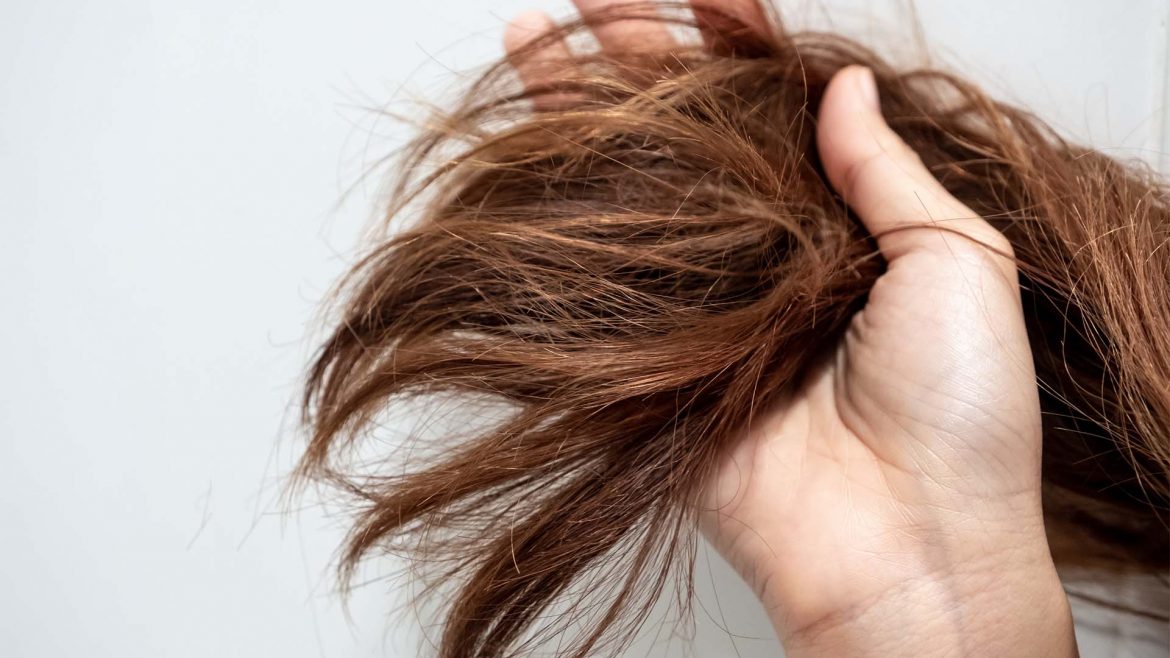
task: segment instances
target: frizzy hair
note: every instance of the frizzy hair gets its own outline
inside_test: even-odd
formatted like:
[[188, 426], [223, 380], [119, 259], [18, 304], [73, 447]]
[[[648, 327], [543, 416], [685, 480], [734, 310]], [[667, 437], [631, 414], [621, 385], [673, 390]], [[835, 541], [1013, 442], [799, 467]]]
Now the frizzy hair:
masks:
[[[461, 106], [434, 117], [402, 157], [386, 220], [407, 225], [382, 232], [336, 289], [336, 324], [309, 369], [302, 406], [309, 440], [296, 476], [336, 484], [356, 505], [353, 526], [339, 559], [343, 583], [371, 553], [405, 552], [454, 589], [437, 649], [442, 658], [514, 656], [571, 627], [557, 654], [574, 657], [622, 647], [665, 590], [679, 584], [685, 601], [702, 486], [753, 417], [788, 391], [843, 332], [885, 266], [874, 242], [826, 180], [814, 144], [816, 112], [830, 77], [844, 66], [860, 63], [874, 70], [886, 119], [952, 194], [1003, 232], [1014, 249], [1042, 401], [1044, 506], [1051, 547], [1058, 565], [1165, 575], [1170, 554], [1170, 198], [1164, 183], [1147, 168], [1068, 143], [1029, 113], [995, 101], [956, 76], [933, 70], [896, 70], [872, 52], [836, 35], [786, 32], [776, 20], [766, 35], [708, 9], [694, 15], [709, 44], [660, 52], [581, 54], [557, 68], [544, 88], [511, 91], [508, 62], [500, 62], [474, 83]], [[435, 398], [497, 401], [507, 414], [398, 471], [360, 469], [354, 454], [375, 435], [380, 413], [409, 400]], [[581, 21], [560, 26], [546, 41], [589, 27]], [[531, 100], [560, 100], [531, 113]], [[544, 40], [513, 56], [530, 57]]]

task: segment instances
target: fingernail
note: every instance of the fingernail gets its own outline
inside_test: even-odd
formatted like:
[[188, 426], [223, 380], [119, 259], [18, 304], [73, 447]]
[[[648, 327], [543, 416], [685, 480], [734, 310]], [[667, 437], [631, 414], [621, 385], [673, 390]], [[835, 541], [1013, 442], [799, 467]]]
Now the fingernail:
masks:
[[873, 111], [880, 112], [880, 101], [874, 75], [871, 69], [864, 66], [857, 77], [857, 82], [860, 88], [861, 95]]

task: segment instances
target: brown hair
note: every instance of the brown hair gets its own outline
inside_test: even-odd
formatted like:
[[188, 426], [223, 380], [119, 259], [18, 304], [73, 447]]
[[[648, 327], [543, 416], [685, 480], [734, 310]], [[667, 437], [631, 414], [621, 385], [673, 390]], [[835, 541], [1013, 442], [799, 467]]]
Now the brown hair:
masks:
[[[337, 483], [360, 507], [341, 558], [342, 581], [373, 551], [404, 551], [456, 587], [438, 649], [445, 658], [512, 655], [570, 627], [579, 633], [557, 653], [578, 656], [623, 643], [672, 581], [673, 568], [689, 569], [701, 485], [755, 412], [788, 391], [817, 357], [836, 342], [884, 266], [874, 242], [825, 180], [814, 143], [816, 111], [830, 77], [845, 65], [862, 64], [875, 71], [886, 119], [954, 195], [1004, 232], [1016, 255], [1044, 414], [1044, 503], [1050, 542], [1058, 564], [1163, 575], [1170, 555], [1170, 203], [1163, 183], [1145, 167], [1067, 143], [1027, 112], [993, 101], [969, 83], [939, 70], [898, 71], [853, 42], [826, 34], [786, 33], [777, 23], [764, 35], [714, 11], [699, 11], [699, 26], [712, 42], [662, 53], [578, 54], [538, 89], [507, 94], [508, 63], [497, 64], [472, 86], [463, 105], [434, 118], [403, 157], [386, 221], [410, 217], [409, 226], [382, 234], [338, 287], [338, 322], [309, 370], [303, 403], [310, 439], [297, 476]], [[386, 410], [413, 397], [498, 401], [506, 413], [467, 436], [456, 434], [398, 474], [356, 457]], [[532, 97], [566, 101], [538, 114], [527, 110]], [[559, 27], [550, 40], [584, 28], [580, 22]]]

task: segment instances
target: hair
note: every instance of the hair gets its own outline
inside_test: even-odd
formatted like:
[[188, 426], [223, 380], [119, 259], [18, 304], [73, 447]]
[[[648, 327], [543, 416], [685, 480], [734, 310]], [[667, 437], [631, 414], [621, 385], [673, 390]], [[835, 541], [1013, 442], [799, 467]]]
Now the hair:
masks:
[[[855, 42], [825, 33], [789, 33], [775, 20], [765, 33], [707, 9], [694, 22], [709, 43], [654, 52], [575, 54], [540, 87], [515, 92], [508, 67], [551, 42], [618, 14], [567, 24], [482, 74], [457, 108], [437, 114], [403, 154], [382, 229], [333, 295], [336, 324], [308, 370], [302, 403], [309, 442], [295, 475], [337, 485], [357, 507], [339, 562], [343, 584], [370, 554], [404, 552], [453, 590], [437, 651], [443, 658], [514, 656], [569, 628], [557, 655], [577, 656], [622, 647], [673, 582], [688, 596], [700, 492], [724, 453], [761, 408], [785, 394], [840, 336], [885, 268], [875, 243], [825, 178], [814, 142], [816, 112], [829, 79], [845, 65], [864, 64], [875, 72], [885, 118], [952, 194], [1003, 232], [1014, 249], [1043, 410], [1043, 503], [1051, 548], [1058, 565], [1101, 571], [1163, 575], [1170, 559], [1170, 212], [1166, 186], [1151, 170], [1067, 142], [1026, 111], [996, 101], [957, 76], [935, 70], [898, 70]], [[496, 404], [502, 416], [469, 432], [452, 432], [404, 470], [377, 469], [399, 454], [355, 457], [374, 442], [381, 415], [414, 399]], [[532, 113], [531, 101], [552, 96], [567, 101]]]

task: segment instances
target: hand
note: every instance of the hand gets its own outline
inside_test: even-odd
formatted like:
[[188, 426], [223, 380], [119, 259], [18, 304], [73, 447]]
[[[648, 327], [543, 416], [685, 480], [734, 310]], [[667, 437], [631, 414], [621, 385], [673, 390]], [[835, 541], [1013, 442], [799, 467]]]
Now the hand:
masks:
[[[1010, 246], [1001, 234], [950, 195], [883, 120], [871, 73], [851, 66], [838, 73], [823, 96], [818, 125], [818, 147], [829, 180], [875, 236], [888, 266], [834, 354], [788, 399], [753, 424], [708, 489], [704, 528], [713, 545], [739, 570], [765, 604], [789, 655], [1070, 656], [1076, 653], [1068, 604], [1048, 551], [1040, 503], [1041, 424], [1038, 394]], [[648, 21], [626, 21], [595, 30], [602, 48], [619, 50], [634, 44], [670, 45], [665, 27]], [[512, 51], [552, 26], [543, 14], [526, 14], [512, 24], [505, 41]], [[764, 25], [761, 11], [753, 1], [726, 5], [747, 24]], [[533, 58], [518, 71], [528, 85], [540, 83], [540, 58]], [[575, 0], [585, 15], [622, 0]], [[541, 57], [562, 58], [569, 51], [559, 42], [542, 50]]]
[[852, 66], [836, 74], [825, 94], [819, 115], [818, 146], [829, 179], [875, 236], [888, 266], [831, 359], [744, 439], [711, 488], [707, 531], [715, 546], [746, 576], [769, 608], [791, 655], [930, 655], [1075, 656], [1071, 617], [1046, 544], [1040, 498], [1041, 426], [1039, 399], [1010, 246], [1001, 234], [946, 192], [882, 118], [871, 72]]

